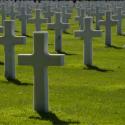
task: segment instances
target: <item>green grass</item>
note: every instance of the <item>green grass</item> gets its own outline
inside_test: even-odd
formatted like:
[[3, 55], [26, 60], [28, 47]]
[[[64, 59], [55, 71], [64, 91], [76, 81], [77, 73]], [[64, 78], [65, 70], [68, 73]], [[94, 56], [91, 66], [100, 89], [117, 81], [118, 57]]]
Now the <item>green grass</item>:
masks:
[[[65, 55], [65, 65], [62, 67], [48, 67], [49, 87], [49, 106], [50, 114], [44, 114], [40, 117], [33, 109], [33, 104], [32, 106], [33, 98], [33, 71], [32, 67], [16, 65], [16, 76], [19, 81], [21, 81], [22, 85], [17, 85], [11, 82], [8, 82], [4, 77], [4, 65], [0, 65], [0, 125], [78, 125], [76, 124], [83, 125], [125, 125], [125, 49], [110, 48], [106, 48], [104, 44], [104, 38], [105, 36], [104, 31], [102, 37], [93, 40], [93, 64], [101, 69], [105, 69], [105, 72], [97, 70], [87, 70], [83, 63], [83, 40], [74, 37], [73, 32], [74, 30], [78, 30], [78, 24], [71, 19], [70, 22], [72, 27], [67, 31], [71, 34], [63, 34], [63, 51], [74, 55]], [[20, 45], [15, 47], [16, 54], [32, 53], [33, 47], [32, 45], [33, 39], [28, 37], [26, 45]], [[112, 27], [112, 40], [114, 45], [118, 47], [122, 47], [125, 43], [125, 36], [116, 36], [116, 27]], [[49, 31], [49, 53], [55, 53], [54, 48], [54, 31]], [[33, 35], [34, 27], [32, 24], [28, 24], [27, 29], [27, 34], [31, 36]], [[0, 45], [0, 62], [4, 62], [4, 53], [3, 46]], [[20, 35], [20, 25], [19, 21], [16, 21], [16, 25], [17, 35]], [[46, 24], [41, 28], [46, 31], [47, 29]], [[16, 63], [17, 61], [17, 55], [16, 56]], [[122, 26], [125, 27], [125, 24]], [[104, 29], [104, 27], [101, 28]]]

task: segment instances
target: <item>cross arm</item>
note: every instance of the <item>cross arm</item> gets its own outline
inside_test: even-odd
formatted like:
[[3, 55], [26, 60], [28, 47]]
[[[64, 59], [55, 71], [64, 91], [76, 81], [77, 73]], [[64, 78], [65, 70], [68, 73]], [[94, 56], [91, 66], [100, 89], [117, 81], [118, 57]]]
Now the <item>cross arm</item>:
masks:
[[84, 36], [83, 32], [85, 31], [81, 30], [76, 30], [74, 33], [75, 37], [83, 37]]
[[31, 14], [27, 14], [26, 16], [28, 21], [29, 18], [32, 18], [32, 15]]
[[14, 38], [15, 44], [25, 44], [26, 42], [26, 37], [24, 36], [17, 36]]
[[41, 20], [42, 23], [47, 23], [48, 22], [48, 18], [44, 18], [42, 19]]
[[49, 12], [49, 15], [48, 12], [44, 12], [44, 16], [47, 17], [51, 17], [55, 14], [53, 12]]
[[105, 25], [107, 23], [103, 20], [100, 20], [98, 21], [99, 25]]
[[33, 55], [31, 54], [19, 54], [18, 57], [18, 64], [21, 65], [32, 65], [33, 63]]
[[76, 18], [75, 16], [75, 21], [79, 21], [79, 17], [80, 18], [78, 15]]
[[93, 30], [92, 33], [93, 38], [94, 37], [98, 37], [102, 36], [102, 31], [100, 30]]
[[4, 32], [3, 31], [3, 26], [0, 26], [0, 33]]
[[62, 54], [49, 54], [47, 58], [48, 67], [49, 66], [60, 66], [64, 65], [64, 55]]
[[21, 20], [21, 15], [19, 14], [17, 14], [16, 17], [17, 18], [20, 20]]
[[0, 40], [0, 44], [4, 44], [5, 40], [5, 37], [2, 37], [1, 35]]
[[34, 23], [35, 21], [35, 19], [31, 18], [29, 18], [28, 21], [28, 23]]
[[69, 28], [70, 27], [69, 23], [63, 23], [62, 26], [64, 30]]
[[117, 15], [112, 15], [112, 18], [116, 20], [118, 17]]
[[125, 12], [122, 12], [121, 16], [122, 14], [122, 18], [125, 18]]
[[55, 29], [55, 27], [56, 27], [54, 23], [48, 23], [48, 27], [46, 28], [51, 29]]
[[125, 18], [125, 14], [122, 14], [122, 18]]
[[101, 16], [104, 16], [104, 12], [100, 12], [99, 15], [99, 16], [103, 17]]
[[71, 18], [71, 14], [69, 13], [67, 13], [64, 15], [63, 16], [69, 19]]
[[118, 22], [118, 20], [112, 20], [111, 24], [112, 22], [112, 25], [116, 25]]

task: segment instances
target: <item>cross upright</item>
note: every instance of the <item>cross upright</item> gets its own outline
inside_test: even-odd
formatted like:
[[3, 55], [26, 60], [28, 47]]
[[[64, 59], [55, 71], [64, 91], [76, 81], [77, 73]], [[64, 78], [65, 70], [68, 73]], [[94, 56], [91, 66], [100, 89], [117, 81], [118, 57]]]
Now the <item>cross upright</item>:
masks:
[[66, 6], [63, 6], [62, 9], [62, 22], [64, 23], [68, 23], [68, 19], [72, 18], [71, 17], [71, 13], [67, 13], [66, 8], [67, 10]]
[[33, 3], [27, 3], [26, 6], [26, 10], [27, 14], [32, 15], [32, 9], [31, 4]]
[[10, 10], [10, 14], [11, 20], [14, 20], [16, 15], [16, 13], [13, 5], [11, 5]]
[[106, 33], [105, 38], [105, 45], [110, 47], [112, 45], [111, 32], [111, 27], [112, 25], [116, 25], [118, 21], [117, 20], [113, 20], [111, 16], [111, 11], [107, 11], [106, 14], [106, 20], [104, 21], [105, 20], [101, 20], [99, 21], [100, 25], [105, 25], [106, 32], [105, 35]]
[[92, 27], [92, 17], [85, 17], [84, 20], [85, 18], [84, 30], [75, 31], [75, 35], [76, 37], [80, 37], [81, 39], [81, 36], [84, 40], [84, 64], [88, 66], [92, 66], [92, 38], [95, 37], [100, 37], [101, 35], [101, 31], [99, 30], [93, 30]]
[[29, 54], [21, 55], [18, 56], [18, 61], [20, 65], [29, 65], [33, 66], [34, 72], [34, 108], [37, 112], [41, 113], [44, 112], [48, 112], [48, 66], [59, 66], [64, 64], [64, 55], [62, 54], [49, 54], [48, 51], [48, 32], [38, 31], [34, 33], [34, 50], [33, 54]]
[[36, 17], [33, 19], [29, 19], [28, 22], [31, 23], [35, 23], [36, 29], [36, 31], [41, 31], [41, 24], [43, 23], [47, 23], [48, 19], [46, 18], [41, 19], [40, 14], [41, 16], [41, 10], [39, 9], [34, 10], [36, 11]]
[[118, 35], [122, 35], [122, 21], [123, 17], [125, 17], [124, 13], [123, 15], [122, 12], [122, 8], [121, 7], [117, 7], [116, 10], [116, 16], [115, 16], [118, 21], [117, 24], [117, 33]]
[[69, 24], [67, 23], [63, 23], [62, 20], [61, 13], [60, 12], [56, 12], [55, 14], [56, 20], [55, 19], [55, 24], [53, 23], [48, 23], [48, 29], [54, 29], [55, 31], [55, 51], [57, 52], [61, 52], [62, 50], [62, 32], [67, 29], [69, 28]]
[[46, 19], [47, 18], [48, 19], [48, 23], [51, 23], [51, 18], [54, 14], [55, 13], [51, 10], [51, 6], [47, 6], [47, 11], [46, 11], [43, 13]]
[[2, 27], [4, 25], [4, 21], [6, 18], [6, 13], [5, 4], [3, 4], [1, 5], [2, 17]]
[[28, 18], [32, 16], [28, 14], [27, 15], [25, 7], [21, 7], [21, 12], [17, 17], [17, 19], [18, 17], [21, 22], [21, 28], [22, 32], [21, 30], [22, 34], [22, 35], [26, 35], [26, 31], [27, 23]]
[[25, 42], [25, 37], [21, 36], [16, 36], [14, 32], [15, 32], [14, 23], [14, 21], [7, 21], [7, 19], [4, 23], [5, 27], [4, 29], [5, 31], [4, 36], [1, 36], [0, 39], [0, 45], [1, 43], [4, 47], [5, 57], [5, 77], [8, 79], [15, 79], [15, 57], [14, 46], [20, 44], [24, 44]]
[[85, 29], [84, 28], [84, 21], [85, 13], [85, 9], [80, 9], [80, 16], [78, 16], [74, 19], [77, 21], [79, 21], [80, 29], [81, 30]]
[[102, 12], [101, 13], [99, 7], [96, 7], [96, 14], [95, 12], [96, 20], [96, 30], [100, 30], [99, 20], [101, 20], [103, 15], [105, 14]]
[[81, 8], [80, 7], [76, 7], [77, 13], [77, 17], [81, 16], [80, 15], [80, 12]]

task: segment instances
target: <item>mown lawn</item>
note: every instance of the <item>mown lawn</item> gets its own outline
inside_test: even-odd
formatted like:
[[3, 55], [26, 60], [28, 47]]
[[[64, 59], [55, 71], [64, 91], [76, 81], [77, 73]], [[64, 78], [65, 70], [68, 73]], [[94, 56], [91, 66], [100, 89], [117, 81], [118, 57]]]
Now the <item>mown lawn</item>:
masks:
[[[112, 39], [114, 47], [109, 48], [105, 47], [104, 40], [105, 34], [103, 31], [103, 36], [99, 38], [93, 39], [93, 64], [99, 68], [97, 69], [87, 69], [83, 64], [83, 39], [75, 38], [73, 31], [78, 29], [78, 23], [71, 19], [70, 22], [70, 29], [68, 30], [69, 34], [63, 34], [63, 50], [70, 55], [65, 55], [65, 65], [61, 67], [48, 67], [49, 87], [49, 107], [50, 113], [44, 114], [40, 117], [33, 109], [33, 71], [32, 67], [28, 66], [22, 66], [16, 65], [16, 77], [20, 82], [20, 86], [13, 82], [8, 82], [4, 77], [4, 55], [3, 46], [0, 45], [0, 125], [78, 125], [124, 125], [125, 123], [125, 48], [121, 48], [125, 45], [125, 36], [120, 36], [116, 35], [116, 27], [112, 27]], [[16, 53], [16, 62], [18, 62], [17, 58], [17, 54], [32, 53], [33, 47], [32, 45], [33, 41], [33, 37], [27, 37], [26, 45], [20, 45], [15, 47]], [[55, 53], [54, 48], [54, 31], [50, 29], [49, 34], [49, 53]], [[33, 24], [27, 24], [27, 33], [29, 36], [33, 36], [34, 26]], [[17, 19], [16, 24], [17, 35], [21, 35], [20, 31], [20, 23]], [[42, 26], [42, 30], [47, 31], [47, 25]], [[123, 25], [123, 31], [125, 31], [125, 22]], [[104, 30], [104, 27], [101, 28]]]

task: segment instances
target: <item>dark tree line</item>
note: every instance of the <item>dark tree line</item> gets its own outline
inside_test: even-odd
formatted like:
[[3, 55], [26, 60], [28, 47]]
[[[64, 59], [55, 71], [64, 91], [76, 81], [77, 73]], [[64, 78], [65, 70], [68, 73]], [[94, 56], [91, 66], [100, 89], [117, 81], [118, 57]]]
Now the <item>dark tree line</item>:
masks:
[[[125, 1], [123, 0], [71, 0], [75, 3], [77, 1]], [[38, 2], [43, 1], [47, 1], [45, 0], [32, 0], [30, 1]], [[15, 2], [18, 1], [27, 1], [25, 0], [15, 0]], [[63, 1], [61, 0], [52, 0], [55, 1]], [[68, 0], [63, 0], [66, 1], [70, 1]], [[7, 1], [8, 1], [9, 0], [7, 0]], [[50, 0], [48, 0], [48, 1], [49, 1]]]

